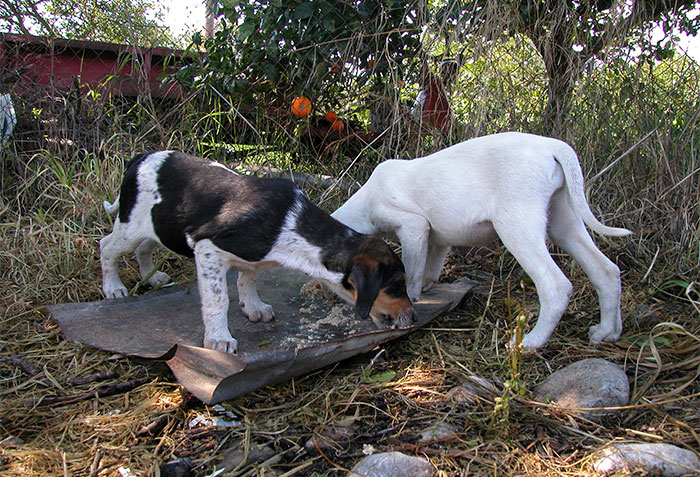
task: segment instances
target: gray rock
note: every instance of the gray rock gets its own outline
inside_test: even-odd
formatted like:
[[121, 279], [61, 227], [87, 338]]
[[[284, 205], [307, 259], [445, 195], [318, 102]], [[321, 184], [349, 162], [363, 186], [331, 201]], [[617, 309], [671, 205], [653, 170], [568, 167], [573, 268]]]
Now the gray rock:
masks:
[[499, 394], [497, 389], [492, 382], [474, 374], [464, 377], [459, 385], [452, 388], [447, 392], [445, 397], [451, 402], [468, 406], [476, 405], [483, 400], [489, 401]]
[[225, 472], [230, 472], [238, 468], [242, 468], [248, 465], [266, 460], [275, 455], [274, 450], [267, 446], [261, 445], [249, 447], [247, 454], [240, 445], [236, 445], [224, 451], [222, 461], [216, 469]]
[[630, 472], [636, 470], [640, 470], [664, 477], [673, 477], [687, 475], [700, 475], [700, 460], [695, 453], [669, 444], [657, 443], [632, 443], [628, 444], [619, 444], [608, 447], [599, 452], [598, 456], [592, 465], [599, 474], [605, 475], [620, 471]]
[[457, 429], [451, 424], [444, 422], [438, 422], [421, 431], [421, 437], [418, 441], [422, 443], [435, 440], [450, 439], [457, 437]]
[[[593, 358], [580, 361], [555, 372], [543, 383], [535, 388], [535, 397], [538, 401], [555, 403], [562, 408], [569, 409], [626, 406], [629, 402], [629, 380], [623, 370], [613, 363], [602, 359]], [[593, 420], [598, 420], [615, 411], [599, 410], [581, 410], [576, 412], [583, 417]]]
[[161, 477], [189, 477], [193, 475], [192, 470], [193, 464], [190, 458], [181, 458], [169, 462], [164, 464], [160, 467], [160, 473]]
[[388, 452], [370, 455], [364, 458], [347, 474], [347, 477], [429, 477], [433, 475], [433, 467], [427, 460], [417, 457], [409, 456], [399, 452]]

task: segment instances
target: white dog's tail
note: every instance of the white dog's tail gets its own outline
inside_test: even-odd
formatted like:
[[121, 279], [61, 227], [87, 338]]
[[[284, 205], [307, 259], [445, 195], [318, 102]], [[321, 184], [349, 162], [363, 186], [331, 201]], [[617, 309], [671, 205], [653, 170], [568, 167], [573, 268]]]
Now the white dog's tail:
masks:
[[586, 200], [584, 189], [584, 180], [582, 171], [576, 153], [571, 147], [563, 143], [566, 146], [555, 151], [554, 156], [561, 167], [565, 176], [566, 186], [573, 206], [582, 218], [585, 224], [589, 226], [592, 230], [602, 235], [613, 236], [625, 236], [633, 233], [632, 231], [622, 228], [610, 227], [603, 224], [594, 216]]
[[111, 203], [107, 201], [103, 201], [103, 205], [106, 212], [110, 215], [114, 215], [119, 209], [120, 199], [119, 201], [120, 197], [119, 194], [113, 203]]

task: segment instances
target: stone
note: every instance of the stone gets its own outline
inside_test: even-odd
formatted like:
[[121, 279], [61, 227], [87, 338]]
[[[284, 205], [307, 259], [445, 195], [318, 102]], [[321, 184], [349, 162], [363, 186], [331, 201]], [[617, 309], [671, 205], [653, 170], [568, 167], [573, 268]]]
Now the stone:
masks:
[[170, 461], [160, 467], [160, 473], [161, 477], [189, 477], [193, 475], [192, 470], [193, 464], [190, 458], [181, 458]]
[[585, 418], [596, 421], [615, 412], [612, 410], [576, 410], [582, 408], [614, 407], [627, 405], [629, 401], [629, 380], [623, 370], [613, 363], [602, 359], [594, 358], [579, 361], [555, 372], [546, 381], [535, 388], [535, 399], [541, 402], [548, 402], [553, 403], [564, 409], [570, 409], [577, 414]]
[[597, 457], [593, 464], [594, 470], [603, 476], [614, 472], [623, 471], [628, 472], [639, 470], [663, 477], [671, 477], [700, 474], [700, 459], [694, 452], [671, 445], [662, 443], [630, 443], [626, 444], [616, 444], [606, 448], [599, 452]]
[[433, 468], [429, 461], [419, 457], [409, 456], [399, 452], [388, 452], [384, 453], [373, 454], [364, 458], [357, 464], [352, 469], [347, 475], [347, 477], [429, 477], [433, 475]]
[[451, 424], [443, 422], [438, 422], [421, 431], [421, 435], [419, 442], [423, 443], [436, 440], [442, 440], [453, 439], [457, 437], [457, 429]]
[[317, 447], [322, 450], [334, 447], [338, 447], [354, 438], [354, 430], [352, 425], [348, 426], [335, 424], [335, 425], [326, 426], [314, 433], [314, 435], [305, 442], [305, 449], [308, 451], [315, 451]]
[[460, 384], [450, 389], [445, 396], [448, 401], [467, 406], [475, 405], [482, 401], [489, 401], [498, 395], [498, 391], [492, 382], [474, 374], [471, 374], [461, 380]]
[[240, 446], [234, 446], [223, 452], [223, 460], [217, 467], [217, 471], [224, 472], [230, 472], [236, 469], [241, 468], [254, 463], [260, 463], [270, 458], [275, 455], [275, 451], [268, 446], [263, 445], [251, 446], [246, 454], [245, 450]]

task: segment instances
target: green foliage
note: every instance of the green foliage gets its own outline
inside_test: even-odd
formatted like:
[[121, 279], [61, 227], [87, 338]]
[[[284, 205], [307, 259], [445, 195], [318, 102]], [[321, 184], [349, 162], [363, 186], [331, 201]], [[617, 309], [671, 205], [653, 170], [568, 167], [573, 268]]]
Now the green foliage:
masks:
[[7, 4], [8, 0], [3, 0], [0, 4], [0, 26], [9, 31], [47, 35], [66, 38], [134, 44], [145, 46], [172, 46], [174, 41], [162, 20], [162, 5], [155, 0], [95, 0], [87, 2], [78, 0], [20, 0], [11, 7]]
[[45, 7], [57, 33], [64, 37], [90, 40], [136, 44], [148, 46], [163, 46], [170, 42], [166, 27], [158, 22], [161, 13], [157, 8], [157, 4], [149, 0], [95, 0], [88, 2], [77, 0], [53, 0]]
[[288, 98], [302, 94], [312, 97], [315, 103], [343, 95], [341, 84], [350, 76], [355, 86], [385, 80], [391, 70], [402, 69], [412, 62], [419, 47], [419, 10], [396, 0], [362, 0], [355, 2], [340, 2], [328, 0], [317, 0], [284, 2], [277, 0], [254, 2], [235, 0], [223, 0], [220, 4], [221, 25], [214, 38], [203, 41], [198, 37], [193, 38], [195, 43], [208, 51], [200, 70], [189, 76], [202, 78], [215, 84], [224, 93], [243, 95], [244, 102], [251, 106], [258, 103], [261, 96], [274, 91], [274, 97]]
[[[562, 133], [570, 110], [570, 103], [575, 86], [589, 60], [609, 49], [625, 56], [630, 49], [638, 49], [641, 57], [658, 60], [669, 58], [673, 53], [673, 36], [679, 32], [695, 36], [700, 28], [700, 16], [692, 13], [699, 3], [695, 0], [672, 2], [662, 2], [654, 0], [630, 0], [626, 2], [614, 2], [610, 0], [575, 1], [571, 0], [475, 0], [467, 2], [446, 1], [434, 17], [433, 29], [439, 29], [449, 41], [461, 42], [473, 35], [493, 41], [505, 35], [511, 38], [521, 34], [529, 38], [542, 60], [547, 74], [547, 103], [543, 118], [546, 130], [555, 135]], [[652, 43], [649, 32], [657, 25], [661, 26], [665, 37]]]

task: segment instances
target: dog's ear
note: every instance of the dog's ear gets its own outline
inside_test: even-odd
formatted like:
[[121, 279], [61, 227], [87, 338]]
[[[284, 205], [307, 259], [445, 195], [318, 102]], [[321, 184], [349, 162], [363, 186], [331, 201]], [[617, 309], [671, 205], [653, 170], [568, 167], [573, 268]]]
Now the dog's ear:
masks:
[[348, 280], [356, 290], [356, 298], [355, 307], [356, 311], [361, 318], [365, 319], [369, 317], [371, 309], [379, 293], [381, 282], [377, 272], [377, 267], [368, 266], [368, 264], [357, 261], [354, 265], [352, 270], [348, 277]]

